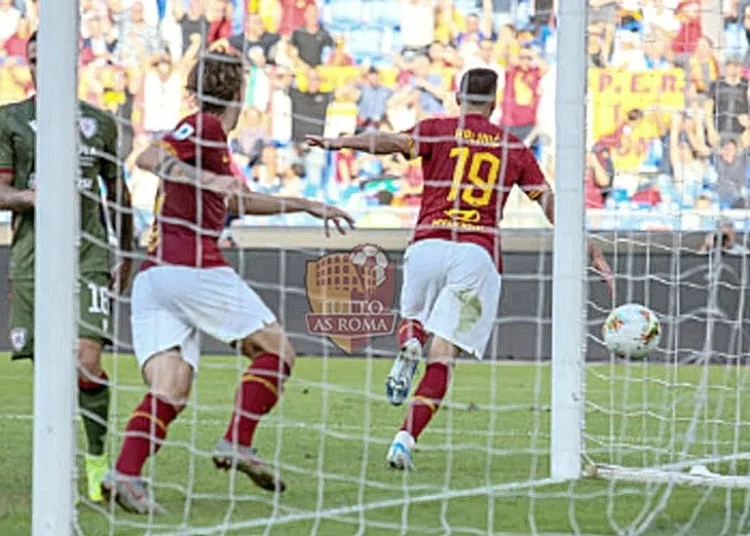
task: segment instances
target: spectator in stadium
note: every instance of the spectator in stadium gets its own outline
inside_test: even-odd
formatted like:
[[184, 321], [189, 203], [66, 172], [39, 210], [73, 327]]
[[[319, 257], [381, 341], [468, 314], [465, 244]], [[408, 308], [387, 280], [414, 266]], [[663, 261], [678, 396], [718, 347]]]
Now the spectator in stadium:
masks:
[[477, 45], [481, 41], [485, 39], [493, 40], [495, 36], [492, 27], [492, 17], [482, 16], [476, 13], [471, 13], [466, 16], [466, 29], [457, 36], [456, 43], [460, 48], [469, 43], [473, 43]]
[[640, 35], [636, 32], [628, 30], [618, 30], [615, 37], [613, 53], [610, 62], [610, 66], [616, 69], [631, 71], [646, 71], [648, 67], [641, 40]]
[[657, 35], [661, 37], [672, 35], [676, 35], [680, 28], [680, 22], [675, 15], [674, 5], [670, 2], [671, 6], [668, 7], [665, 0], [646, 0], [642, 3], [643, 23], [647, 33]]
[[272, 68], [270, 77], [271, 85], [270, 111], [271, 137], [274, 142], [282, 146], [286, 146], [291, 142], [293, 125], [292, 116], [292, 101], [290, 95], [290, 90], [292, 82], [292, 72], [285, 67], [279, 66]]
[[673, 114], [669, 130], [663, 138], [662, 155], [660, 166], [660, 172], [667, 177], [673, 175], [672, 164], [672, 146], [677, 147], [672, 138], [673, 133], [677, 133], [679, 143], [686, 142], [695, 158], [705, 160], [710, 157], [712, 152], [706, 141], [706, 125], [705, 116], [696, 97], [688, 93], [686, 108], [682, 113]]
[[443, 113], [445, 109], [443, 104], [447, 97], [444, 87], [445, 82], [441, 74], [436, 73], [432, 71], [429, 58], [424, 54], [416, 57], [413, 62], [412, 67], [412, 75], [408, 85], [418, 94], [419, 112], [422, 117]]
[[305, 24], [307, 9], [311, 6], [317, 6], [316, 0], [279, 0], [281, 7], [281, 18], [278, 32], [282, 35], [291, 35], [293, 31], [299, 28]]
[[303, 26], [295, 30], [292, 34], [291, 43], [296, 49], [300, 60], [308, 66], [315, 67], [322, 64], [324, 52], [329, 51], [334, 45], [333, 39], [326, 29], [321, 26], [319, 19], [319, 12], [317, 6], [309, 4], [305, 11], [304, 18], [305, 22]]
[[12, 36], [16, 33], [21, 16], [21, 11], [14, 6], [14, 0], [0, 0], [0, 43], [4, 43]]
[[[289, 93], [292, 105], [292, 138], [294, 142], [300, 143], [304, 142], [305, 136], [312, 135], [322, 136], [325, 130], [328, 108], [334, 97], [333, 93], [321, 90], [321, 77], [317, 70], [312, 68], [307, 71], [306, 86], [303, 91], [295, 87], [291, 88]], [[310, 147], [303, 156], [304, 166], [307, 172], [308, 181], [314, 186], [322, 189], [326, 158], [326, 151], [318, 147]]]
[[605, 68], [608, 64], [608, 55], [605, 51], [605, 32], [601, 26], [594, 25], [590, 25], [588, 31], [587, 44], [588, 66], [596, 68]]
[[441, 72], [446, 69], [456, 68], [461, 66], [463, 62], [457, 52], [453, 47], [444, 45], [444, 44], [438, 41], [434, 41], [428, 48], [427, 55], [430, 60], [432, 68], [437, 72]]
[[604, 154], [601, 150], [599, 156], [593, 152], [588, 152], [586, 156], [586, 165], [584, 178], [585, 198], [584, 202], [586, 208], [597, 209], [602, 209], [612, 184], [613, 177], [605, 167]]
[[232, 156], [239, 169], [246, 175], [260, 162], [262, 153], [265, 147], [270, 144], [265, 117], [261, 111], [251, 106], [246, 106], [243, 110], [238, 122], [237, 127], [230, 140], [230, 145]]
[[[498, 74], [498, 92], [501, 94], [504, 88], [505, 76], [505, 69], [495, 60], [495, 43], [490, 39], [482, 39], [479, 44], [477, 52], [466, 60], [464, 67], [464, 73], [470, 69], [477, 68], [487, 68], [492, 70]], [[461, 76], [456, 77], [460, 80]]]
[[349, 67], [355, 65], [355, 60], [346, 50], [346, 45], [343, 36], [337, 36], [334, 40], [334, 48], [326, 60], [324, 65], [334, 67]]
[[360, 99], [360, 92], [358, 86], [353, 82], [348, 82], [338, 87], [334, 93], [333, 101], [329, 105], [326, 114], [325, 134], [339, 134], [342, 132], [353, 133], [357, 130], [358, 108], [358, 102]]
[[618, 0], [590, 0], [588, 4], [588, 21], [590, 25], [589, 30], [593, 32], [601, 35], [601, 45], [602, 53], [605, 58], [609, 57], [614, 39], [615, 31], [615, 25], [617, 21], [618, 9]]
[[208, 34], [208, 25], [204, 15], [204, 0], [190, 0], [186, 11], [182, 0], [172, 0], [172, 14], [175, 21], [179, 26], [182, 40], [182, 54], [185, 54], [195, 36], [201, 39], [205, 39]]
[[671, 58], [673, 55], [671, 51], [669, 37], [662, 32], [653, 32], [646, 35], [644, 39], [644, 46], [645, 61], [648, 69], [666, 69], [674, 67]]
[[399, 7], [401, 21], [400, 25], [404, 51], [408, 51], [420, 53], [424, 53], [429, 45], [435, 40], [435, 23], [434, 21], [435, 13], [432, 0], [401, 0]]
[[260, 159], [255, 165], [252, 172], [253, 182], [253, 190], [262, 193], [274, 194], [278, 193], [281, 187], [281, 178], [278, 167], [277, 149], [271, 145], [266, 145], [261, 152]]
[[259, 47], [262, 51], [266, 62], [272, 62], [275, 54], [275, 50], [280, 39], [280, 34], [266, 31], [261, 16], [257, 14], [249, 14], [246, 20], [244, 33], [233, 35], [228, 41], [235, 49], [244, 54], [248, 54], [254, 48]]
[[88, 37], [83, 40], [81, 54], [83, 62], [99, 60], [108, 61], [112, 59], [112, 54], [115, 50], [117, 45], [116, 35], [110, 31], [106, 26], [109, 22], [108, 17], [106, 20], [101, 16], [95, 13], [91, 13], [84, 22], [88, 30]]
[[678, 31], [672, 43], [672, 49], [676, 56], [675, 61], [677, 65], [686, 66], [688, 62], [689, 55], [695, 51], [698, 41], [702, 35], [701, 10], [701, 5], [700, 0], [681, 0], [675, 10], [675, 14], [680, 24]]
[[454, 0], [438, 0], [435, 9], [435, 18], [434, 41], [444, 45], [448, 45], [455, 42], [459, 34], [466, 30], [466, 22], [464, 14], [455, 5]]
[[158, 139], [175, 127], [180, 119], [181, 115], [182, 90], [183, 86], [179, 70], [174, 67], [169, 54], [163, 53], [156, 56], [152, 62], [151, 67], [145, 75], [143, 97], [143, 120], [144, 128], [153, 140]]
[[748, 150], [733, 138], [728, 138], [723, 141], [714, 165], [716, 171], [715, 190], [720, 208], [743, 208], [750, 207], [748, 200], [748, 165], [750, 161]]
[[704, 36], [698, 40], [695, 52], [689, 59], [688, 68], [690, 81], [694, 84], [697, 92], [701, 97], [705, 97], [709, 90], [711, 84], [718, 78], [719, 72], [719, 64], [715, 56], [713, 49], [713, 43], [709, 38]]
[[205, 12], [205, 17], [208, 24], [207, 35], [207, 44], [210, 45], [216, 43], [221, 40], [228, 39], [232, 34], [233, 4], [228, 0], [204, 0], [206, 5]]
[[295, 142], [303, 142], [306, 135], [315, 135], [322, 136], [326, 122], [326, 118], [329, 104], [333, 101], [333, 93], [321, 90], [321, 77], [316, 69], [309, 69], [306, 73], [306, 86], [303, 91], [296, 87], [291, 88], [289, 93], [292, 101], [292, 137]]
[[5, 42], [2, 48], [0, 48], [0, 56], [5, 55], [12, 57], [17, 57], [21, 58], [25, 57], [28, 40], [32, 33], [31, 22], [28, 18], [22, 17], [18, 22], [16, 32], [9, 38]]
[[387, 103], [393, 93], [391, 89], [382, 85], [379, 71], [374, 67], [370, 67], [367, 72], [364, 78], [364, 82], [360, 85], [360, 96], [358, 104], [359, 109], [358, 116], [358, 126], [362, 128], [367, 128], [371, 127], [378, 128], [386, 116]]
[[707, 119], [707, 132], [709, 144], [714, 147], [719, 147], [722, 138], [735, 137], [743, 134], [750, 125], [749, 117], [750, 109], [748, 101], [748, 82], [742, 78], [741, 58], [734, 56], [726, 60], [724, 68], [724, 75], [715, 80], [709, 87], [704, 107], [705, 115]]
[[669, 175], [661, 175], [658, 179], [660, 193], [663, 199], [670, 199], [679, 203], [683, 206], [693, 206], [702, 192], [708, 169], [708, 163], [705, 157], [711, 152], [705, 145], [702, 126], [697, 118], [691, 117], [687, 113], [673, 115], [669, 136]]
[[120, 126], [120, 154], [129, 155], [133, 149], [134, 145], [136, 98], [141, 92], [141, 78], [136, 68], [117, 68], [112, 71], [112, 86], [105, 86], [104, 93], [104, 108], [114, 114]]
[[244, 105], [253, 107], [264, 112], [268, 109], [271, 92], [271, 83], [266, 68], [266, 57], [261, 47], [256, 46], [246, 52], [250, 62], [250, 64], [247, 75], [244, 101]]
[[357, 174], [356, 156], [353, 150], [347, 149], [339, 151], [335, 151], [333, 155], [334, 167], [334, 178], [337, 185], [342, 190], [347, 188], [353, 184], [356, 180]]
[[501, 126], [524, 141], [527, 145], [531, 145], [533, 140], [527, 139], [534, 129], [536, 123], [537, 109], [540, 98], [540, 87], [541, 79], [548, 70], [548, 66], [535, 50], [530, 47], [523, 47], [520, 51], [516, 62], [509, 67], [506, 72], [505, 89], [503, 95]]
[[136, 0], [130, 9], [126, 21], [123, 33], [117, 44], [117, 54], [121, 62], [128, 64], [134, 62], [142, 64], [157, 52], [159, 41], [156, 27], [149, 25], [145, 18], [143, 2]]

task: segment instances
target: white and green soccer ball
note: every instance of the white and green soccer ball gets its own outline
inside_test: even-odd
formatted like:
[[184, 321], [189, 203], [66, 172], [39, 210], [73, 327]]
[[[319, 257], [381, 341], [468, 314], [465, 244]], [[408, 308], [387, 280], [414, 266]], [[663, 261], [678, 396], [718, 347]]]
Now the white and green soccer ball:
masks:
[[640, 304], [630, 303], [615, 308], [606, 319], [602, 329], [604, 342], [609, 351], [617, 357], [637, 360], [642, 359], [658, 347], [661, 336], [661, 326], [658, 318], [654, 312]]

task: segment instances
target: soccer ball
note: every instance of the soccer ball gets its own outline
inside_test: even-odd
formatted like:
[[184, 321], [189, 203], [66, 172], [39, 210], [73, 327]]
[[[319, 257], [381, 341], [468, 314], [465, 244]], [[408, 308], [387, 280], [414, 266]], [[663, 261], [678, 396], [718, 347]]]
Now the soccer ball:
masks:
[[350, 261], [357, 266], [369, 268], [374, 270], [375, 280], [376, 286], [380, 286], [385, 280], [386, 276], [386, 269], [388, 265], [388, 259], [384, 252], [377, 246], [370, 244], [366, 244], [353, 250], [350, 257]]
[[604, 342], [609, 351], [619, 358], [643, 359], [658, 346], [661, 335], [661, 326], [656, 314], [649, 309], [639, 304], [630, 303], [618, 307], [611, 312], [604, 324], [602, 330]]

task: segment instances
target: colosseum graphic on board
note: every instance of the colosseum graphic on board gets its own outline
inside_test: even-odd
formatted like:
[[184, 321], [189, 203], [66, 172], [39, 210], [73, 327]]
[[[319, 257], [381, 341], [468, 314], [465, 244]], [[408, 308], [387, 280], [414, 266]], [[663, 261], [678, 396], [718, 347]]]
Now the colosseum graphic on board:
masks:
[[306, 291], [311, 310], [306, 316], [308, 333], [326, 336], [341, 349], [350, 354], [356, 352], [366, 346], [372, 337], [387, 335], [393, 332], [396, 316], [391, 310], [395, 287], [394, 269], [384, 251], [376, 245], [365, 244], [355, 247], [350, 253], [332, 253], [324, 256], [315, 261], [308, 261], [306, 269]]

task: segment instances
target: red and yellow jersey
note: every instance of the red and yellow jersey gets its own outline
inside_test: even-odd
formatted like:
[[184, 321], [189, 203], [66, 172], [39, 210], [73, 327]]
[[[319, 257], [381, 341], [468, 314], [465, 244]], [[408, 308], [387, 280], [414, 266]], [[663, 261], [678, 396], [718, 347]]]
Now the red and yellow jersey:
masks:
[[421, 157], [424, 181], [421, 207], [413, 240], [438, 239], [474, 243], [487, 250], [498, 266], [498, 270], [502, 271], [498, 225], [502, 217], [502, 211], [511, 188], [516, 184], [532, 199], [536, 199], [548, 189], [548, 185], [532, 153], [519, 139], [489, 122], [487, 118], [479, 114], [471, 114], [460, 118], [437, 118], [421, 121], [410, 132], [413, 158]]
[[[154, 219], [147, 249], [148, 257], [141, 269], [146, 269], [155, 265], [177, 265], [204, 268], [209, 268], [229, 265], [218, 247], [218, 240], [226, 222], [226, 208], [223, 194], [207, 190], [202, 190], [193, 185], [162, 180], [154, 209]], [[160, 143], [183, 162], [201, 169], [223, 175], [232, 175], [231, 161], [226, 135], [217, 116], [206, 113], [197, 113], [184, 119]]]

